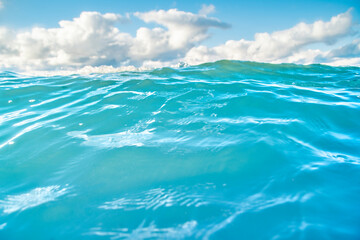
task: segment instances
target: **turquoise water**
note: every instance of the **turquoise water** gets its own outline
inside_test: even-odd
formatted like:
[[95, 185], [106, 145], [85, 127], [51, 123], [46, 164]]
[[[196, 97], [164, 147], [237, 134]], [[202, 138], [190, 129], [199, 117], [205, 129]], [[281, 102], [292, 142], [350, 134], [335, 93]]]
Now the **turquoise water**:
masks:
[[302, 66], [287, 64], [277, 65], [247, 62], [221, 61], [198, 66], [176, 69], [166, 68], [145, 72], [123, 72], [119, 73], [42, 77], [32, 77], [6, 72], [0, 73], [0, 239], [244, 239], [360, 239], [360, 67], [331, 67], [319, 65]]

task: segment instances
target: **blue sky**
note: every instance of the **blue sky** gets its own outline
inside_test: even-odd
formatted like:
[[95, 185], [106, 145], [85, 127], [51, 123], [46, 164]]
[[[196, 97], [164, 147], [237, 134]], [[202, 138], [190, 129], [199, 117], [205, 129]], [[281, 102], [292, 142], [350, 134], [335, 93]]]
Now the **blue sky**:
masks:
[[[116, 67], [128, 64], [139, 66], [145, 61], [169, 62], [169, 56], [176, 56], [173, 62], [185, 59], [189, 53], [205, 54], [205, 50], [209, 60], [221, 58], [221, 55], [211, 59], [215, 51], [220, 51], [215, 47], [223, 45], [229, 40], [240, 41], [238, 40], [254, 41], [255, 33], [271, 33], [292, 28], [301, 22], [308, 24], [310, 29], [313, 23], [317, 21], [329, 22], [331, 18], [347, 11], [351, 8], [351, 26], [346, 24], [346, 32], [337, 31], [335, 39], [331, 33], [319, 39], [313, 35], [313, 40], [303, 43], [296, 43], [291, 50], [292, 58], [284, 58], [284, 54], [280, 56], [282, 61], [301, 63], [310, 63], [308, 54], [306, 60], [290, 60], [294, 59], [301, 59], [296, 55], [300, 48], [296, 45], [301, 45], [301, 50], [311, 49], [325, 51], [346, 46], [353, 43], [356, 49], [358, 37], [360, 0], [327, 1], [323, 0], [311, 0], [297, 1], [293, 0], [263, 1], [258, 0], [236, 1], [199, 1], [195, 0], [173, 1], [146, 1], [82, 0], [45, 1], [37, 0], [0, 0], [2, 7], [0, 11], [0, 28], [6, 28], [3, 34], [3, 38], [9, 38], [10, 31], [14, 40], [19, 43], [11, 45], [3, 43], [3, 48], [15, 54], [13, 62], [16, 62], [15, 57], [22, 58], [24, 67], [27, 63], [24, 59], [32, 59], [38, 53], [22, 53], [18, 48], [19, 44], [39, 43], [39, 53], [50, 47], [54, 40], [43, 43], [42, 39], [34, 35], [34, 28], [48, 29], [53, 28], [59, 28], [59, 21], [66, 20], [71, 21], [75, 18], [79, 18], [81, 13], [89, 11], [101, 14], [112, 13], [130, 16], [130, 20], [125, 23], [121, 21], [108, 22], [111, 26], [135, 39], [138, 30], [143, 27], [150, 29], [159, 27], [169, 31], [165, 34], [169, 39], [171, 32], [166, 23], [152, 17], [148, 22], [143, 19], [148, 17], [136, 17], [134, 13], [139, 12], [143, 13], [162, 10], [168, 11], [175, 8], [179, 11], [196, 15], [203, 6], [214, 6], [216, 10], [206, 15], [206, 21], [215, 17], [221, 23], [232, 25], [228, 28], [211, 25], [198, 31], [196, 36], [191, 36], [188, 41], [195, 37], [201, 38], [201, 40], [187, 44], [183, 44], [182, 48], [169, 47], [168, 53], [150, 54], [147, 58], [131, 57], [120, 59], [104, 55], [107, 60], [79, 63], [80, 59], [97, 57], [80, 54], [74, 58], [63, 45], [58, 44], [56, 51], [52, 51], [52, 58], [60, 58], [57, 54], [67, 54], [66, 58], [71, 58], [72, 64], [53, 64], [43, 63], [50, 60], [37, 59], [39, 68], [47, 64], [57, 68], [72, 67], [76, 68], [87, 65], [97, 66], [101, 64], [110, 65]], [[275, 62], [279, 59], [258, 58], [238, 53], [240, 57], [230, 56], [231, 59], [240, 60], [250, 60]], [[311, 58], [313, 62], [319, 61], [332, 53], [318, 53], [312, 52]], [[0, 63], [0, 68], [8, 68], [15, 64], [10, 62]], [[193, 27], [198, 28], [202, 18]], [[25, 41], [24, 36], [24, 32], [28, 33]], [[105, 51], [93, 53], [99, 55]], [[291, 31], [285, 34], [295, 34]], [[208, 47], [204, 50], [200, 46]], [[103, 42], [108, 43], [109, 39]]]

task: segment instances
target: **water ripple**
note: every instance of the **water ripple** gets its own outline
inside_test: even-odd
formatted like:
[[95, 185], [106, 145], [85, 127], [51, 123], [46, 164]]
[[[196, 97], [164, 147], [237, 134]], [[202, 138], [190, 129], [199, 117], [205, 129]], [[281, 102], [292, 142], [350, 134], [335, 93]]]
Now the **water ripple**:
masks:
[[[0, 73], [0, 239], [21, 239], [25, 236], [42, 239], [61, 238], [161, 238], [174, 239], [179, 238], [224, 239], [228, 238], [261, 239], [286, 239], [326, 237], [344, 239], [357, 239], [360, 234], [358, 226], [360, 193], [359, 171], [360, 159], [359, 145], [360, 141], [360, 68], [314, 65], [272, 64], [230, 61], [218, 62], [175, 69], [167, 68], [152, 71], [60, 76], [24, 76], [9, 72]], [[65, 198], [69, 191], [68, 183], [77, 188], [75, 197]], [[26, 186], [41, 186], [26, 190]]]
[[181, 192], [176, 191], [172, 190], [168, 190], [161, 188], [156, 189], [152, 189], [146, 192], [138, 194], [134, 196], [129, 196], [114, 200], [115, 201], [106, 202], [98, 208], [109, 210], [123, 209], [126, 210], [152, 209], [155, 210], [160, 207], [169, 207], [177, 205], [182, 206], [190, 207], [191, 206], [199, 207], [199, 206], [207, 204], [206, 200], [199, 198], [202, 196], [194, 195], [187, 195]]

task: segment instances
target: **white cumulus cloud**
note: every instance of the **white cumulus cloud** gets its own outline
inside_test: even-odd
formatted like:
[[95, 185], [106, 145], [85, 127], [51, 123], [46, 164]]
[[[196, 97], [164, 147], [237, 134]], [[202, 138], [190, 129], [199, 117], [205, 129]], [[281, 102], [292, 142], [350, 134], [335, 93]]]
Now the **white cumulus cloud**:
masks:
[[[290, 29], [269, 33], [256, 33], [253, 41], [242, 39], [237, 41], [233, 40], [228, 41], [224, 44], [211, 48], [204, 46], [198, 46], [191, 49], [187, 54], [185, 59], [188, 63], [193, 64], [224, 59], [243, 60], [267, 62], [280, 61], [282, 60], [287, 61], [290, 56], [294, 61], [303, 59], [301, 56], [296, 56], [302, 48], [313, 43], [323, 43], [330, 44], [334, 43], [340, 38], [351, 33], [352, 19], [351, 10], [333, 17], [327, 22], [321, 21], [317, 21], [311, 24], [300, 23]], [[315, 58], [314, 51], [303, 51], [303, 58], [309, 59]]]
[[[213, 5], [203, 5], [198, 14], [175, 9], [144, 12], [137, 12], [131, 15], [144, 21], [145, 26], [138, 29], [135, 36], [121, 31], [117, 24], [128, 22], [130, 17], [114, 13], [82, 12], [79, 17], [69, 20], [59, 21], [59, 27], [53, 28], [45, 28], [35, 27], [25, 31], [17, 31], [0, 26], [0, 69], [8, 69], [25, 71], [42, 70], [57, 70], [102, 69], [106, 71], [115, 71], [119, 69], [134, 69], [130, 66], [150, 68], [172, 65], [182, 61], [192, 64], [196, 64], [223, 59], [270, 62], [276, 62], [312, 63], [317, 62], [339, 65], [344, 64], [360, 65], [360, 40], [356, 40], [342, 47], [324, 52], [316, 49], [307, 49], [310, 44], [317, 43], [332, 44], [342, 37], [352, 35], [353, 25], [351, 10], [333, 17], [328, 21], [317, 21], [313, 23], [300, 23], [291, 28], [271, 33], [256, 33], [253, 40], [230, 40], [220, 45], [211, 48], [200, 44], [209, 37], [209, 28], [227, 29], [230, 25], [208, 15], [216, 9]], [[146, 27], [147, 22], [158, 25], [153, 28]]]
[[0, 66], [5, 67], [12, 67], [36, 69], [48, 68], [61, 66], [65, 67], [70, 66], [78, 66], [104, 64], [112, 63], [112, 61], [121, 61], [131, 38], [130, 34], [122, 33], [113, 25], [117, 22], [126, 20], [120, 15], [109, 13], [102, 15], [96, 12], [83, 12], [80, 16], [72, 21], [59, 21], [60, 27], [47, 29], [35, 27], [29, 31], [21, 32], [14, 32], [5, 28], [0, 29], [0, 58], [1, 56]]
[[208, 37], [207, 31], [211, 27], [226, 28], [230, 26], [217, 19], [198, 14], [194, 14], [189, 12], [178, 11], [177, 9], [171, 9], [167, 11], [162, 10], [143, 13], [135, 13], [135, 15], [146, 22], [146, 23], [153, 22], [166, 27], [168, 29], [156, 28], [154, 29], [140, 28], [137, 33], [137, 43], [136, 47], [138, 47], [145, 43], [144, 47], [139, 49], [139, 52], [152, 53], [152, 51], [159, 51], [168, 55], [175, 56], [173, 52], [178, 53], [184, 53], [197, 43], [202, 41]]
[[332, 50], [329, 54], [330, 57], [359, 57], [360, 55], [360, 39], [355, 39], [350, 43], [337, 49]]
[[203, 4], [201, 9], [199, 10], [199, 14], [201, 15], [205, 15], [205, 16], [214, 12], [215, 12], [215, 6], [211, 4], [209, 5]]
[[82, 12], [79, 17], [69, 21], [59, 21], [59, 28], [42, 28], [36, 27], [24, 32], [16, 32], [4, 27], [0, 28], [0, 68], [16, 68], [25, 70], [63, 68], [76, 68], [88, 66], [113, 65], [111, 66], [135, 65], [139, 66], [146, 61], [167, 61], [184, 56], [187, 51], [201, 41], [208, 37], [207, 30], [212, 27], [225, 28], [229, 26], [217, 19], [173, 9], [167, 11], [161, 10], [133, 14], [147, 23], [151, 21], [160, 25], [153, 29], [142, 27], [137, 30], [136, 37], [122, 32], [114, 25], [119, 22], [124, 22], [128, 19], [122, 15], [110, 13], [102, 14], [95, 12]]

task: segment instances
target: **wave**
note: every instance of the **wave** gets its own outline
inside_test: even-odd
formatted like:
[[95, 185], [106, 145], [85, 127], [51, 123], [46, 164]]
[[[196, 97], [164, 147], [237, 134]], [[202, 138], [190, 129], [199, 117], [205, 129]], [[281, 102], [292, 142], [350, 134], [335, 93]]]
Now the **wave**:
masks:
[[[115, 67], [110, 65], [94, 66], [86, 66], [81, 68], [75, 69], [49, 70], [35, 70], [17, 73], [17, 72], [8, 71], [0, 72], [0, 77], [6, 77], [10, 78], [17, 77], [35, 76], [44, 77], [62, 76], [83, 75], [100, 74], [121, 73], [128, 72], [132, 73], [137, 72], [149, 72], [155, 74], [168, 74], [175, 73], [179, 70], [184, 69], [200, 68], [204, 69], [209, 68], [215, 68], [223, 69], [223, 71], [239, 71], [246, 70], [246, 72], [250, 69], [256, 69], [261, 72], [262, 71], [266, 72], [272, 69], [276, 71], [299, 70], [297, 71], [312, 70], [322, 73], [330, 71], [331, 72], [337, 72], [346, 69], [357, 71], [360, 67], [358, 66], [346, 66], [348, 65], [341, 66], [322, 64], [308, 64], [306, 65], [290, 63], [270, 63], [233, 60], [220, 60], [215, 62], [204, 63], [197, 65], [191, 65], [181, 62], [169, 66], [163, 65], [165, 66], [160, 68], [157, 66], [152, 67], [148, 66], [144, 67], [128, 66]], [[314, 71], [313, 74], [317, 74]]]
[[[188, 238], [217, 239], [240, 238], [248, 239], [315, 238], [357, 239], [360, 234], [358, 226], [360, 193], [359, 185], [360, 147], [360, 68], [317, 65], [276, 64], [224, 60], [195, 66], [169, 67], [140, 71], [134, 69], [118, 72], [117, 68], [111, 73], [80, 73], [60, 76], [32, 76], [9, 72], [0, 73], [0, 239], [21, 239], [26, 235], [37, 239], [64, 238], [158, 238], [177, 239]], [[262, 231], [258, 231], [260, 222]]]

